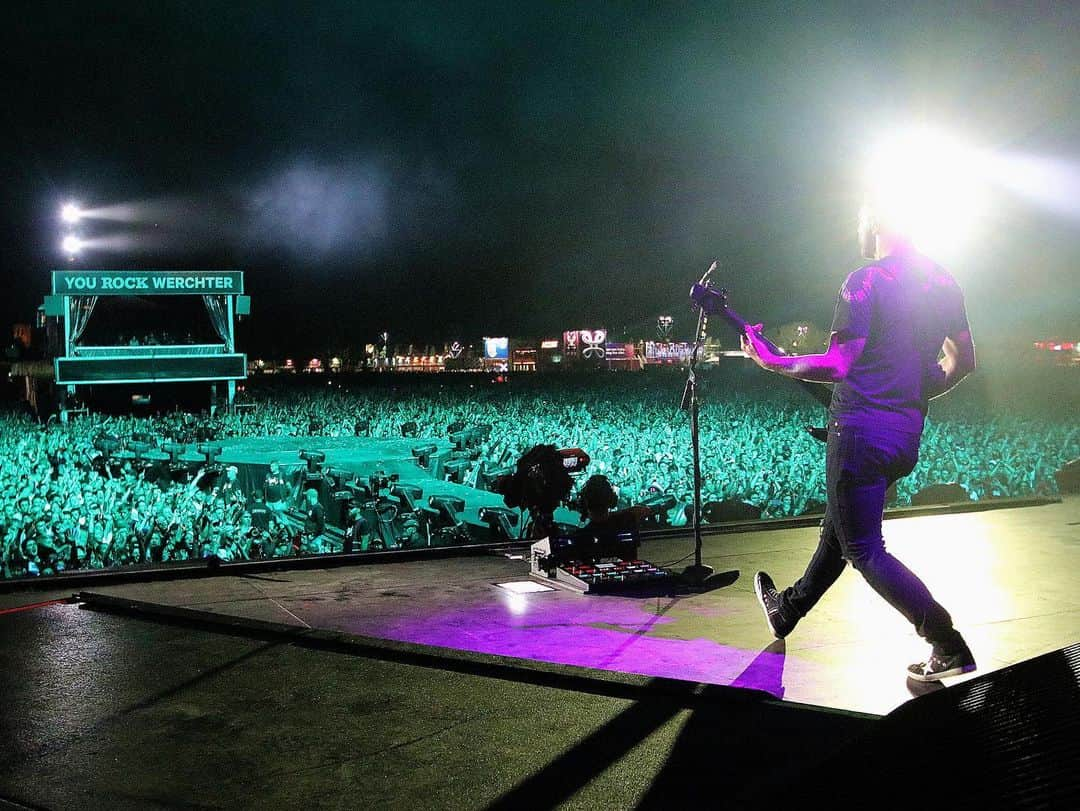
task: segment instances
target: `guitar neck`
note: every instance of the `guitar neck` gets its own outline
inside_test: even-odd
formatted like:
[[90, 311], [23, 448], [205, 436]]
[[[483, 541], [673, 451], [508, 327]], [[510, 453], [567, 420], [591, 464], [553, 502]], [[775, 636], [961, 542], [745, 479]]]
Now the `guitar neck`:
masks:
[[[826, 384], [819, 383], [793, 378], [794, 382], [804, 389], [807, 393], [827, 409], [831, 406], [832, 388]], [[745, 334], [746, 327], [751, 324], [737, 312], [725, 303], [724, 306], [718, 308], [714, 313], [723, 317], [730, 327], [740, 336]], [[779, 355], [789, 354], [759, 332], [762, 341], [772, 353]]]
[[[744, 334], [747, 327], [751, 323], [730, 307], [725, 305], [724, 307], [718, 310], [718, 314], [722, 316], [727, 322], [730, 327], [740, 336]], [[762, 334], [759, 333], [763, 343], [775, 354], [787, 354], [783, 349], [779, 347]]]

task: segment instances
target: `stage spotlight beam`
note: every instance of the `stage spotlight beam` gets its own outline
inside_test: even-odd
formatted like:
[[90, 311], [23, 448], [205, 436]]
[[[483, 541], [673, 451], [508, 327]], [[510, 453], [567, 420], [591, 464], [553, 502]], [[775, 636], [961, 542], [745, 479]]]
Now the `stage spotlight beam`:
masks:
[[63, 238], [61, 245], [63, 252], [71, 256], [77, 255], [83, 249], [84, 245], [83, 241], [78, 237], [74, 235], [68, 235]]
[[920, 127], [894, 133], [876, 144], [869, 154], [864, 180], [865, 202], [878, 216], [909, 235], [920, 249], [933, 256], [952, 254], [965, 246], [973, 235], [977, 221], [986, 213], [989, 156], [954, 137], [925, 127]]
[[84, 213], [78, 204], [70, 202], [62, 206], [60, 215], [62, 220], [66, 223], [71, 224], [77, 223], [82, 217]]

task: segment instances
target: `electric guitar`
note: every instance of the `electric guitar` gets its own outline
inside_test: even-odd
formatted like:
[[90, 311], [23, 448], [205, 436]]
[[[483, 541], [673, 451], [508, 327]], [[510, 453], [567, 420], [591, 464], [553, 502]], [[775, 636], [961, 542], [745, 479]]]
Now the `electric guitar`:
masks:
[[[728, 291], [724, 288], [714, 288], [707, 282], [694, 283], [689, 294], [692, 302], [700, 308], [706, 316], [720, 315], [732, 330], [739, 336], [744, 335], [749, 322], [728, 305]], [[801, 380], [793, 378], [793, 381], [803, 388], [812, 397], [827, 409], [831, 403], [832, 387], [826, 384]], [[826, 429], [819, 427], [807, 426], [807, 431], [818, 440], [825, 441], [827, 434]], [[783, 350], [759, 333], [764, 344], [775, 354], [788, 354]]]

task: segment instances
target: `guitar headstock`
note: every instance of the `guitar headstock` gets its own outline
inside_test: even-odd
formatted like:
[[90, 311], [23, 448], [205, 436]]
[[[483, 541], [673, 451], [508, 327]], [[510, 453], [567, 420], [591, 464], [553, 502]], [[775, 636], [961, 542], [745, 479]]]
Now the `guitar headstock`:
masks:
[[691, 289], [690, 296], [692, 302], [703, 310], [707, 316], [714, 314], [725, 309], [727, 305], [728, 291], [724, 288], [713, 288], [709, 282], [695, 283]]

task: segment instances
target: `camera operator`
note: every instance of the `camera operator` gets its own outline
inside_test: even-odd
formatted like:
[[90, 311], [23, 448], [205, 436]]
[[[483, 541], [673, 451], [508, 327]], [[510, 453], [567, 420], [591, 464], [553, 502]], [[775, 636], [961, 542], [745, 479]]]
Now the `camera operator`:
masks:
[[258, 532], [257, 537], [261, 546], [261, 557], [266, 558], [278, 557], [297, 553], [287, 527], [271, 514], [267, 522], [266, 528]]
[[345, 534], [344, 546], [343, 551], [348, 553], [368, 550], [370, 541], [368, 536], [369, 526], [367, 519], [363, 516], [363, 509], [359, 506], [351, 506], [348, 512], [350, 524]]
[[398, 543], [405, 548], [413, 548], [422, 546], [425, 539], [423, 533], [420, 520], [416, 513], [409, 513], [404, 516], [402, 523], [402, 528]]
[[613, 511], [618, 503], [618, 495], [608, 478], [602, 474], [595, 474], [588, 479], [579, 494], [579, 511], [583, 519], [589, 519], [585, 529], [602, 530], [610, 532], [632, 531], [638, 528], [640, 522], [650, 515], [648, 507], [634, 506], [621, 510]]
[[310, 488], [305, 491], [305, 516], [303, 533], [307, 542], [310, 551], [321, 551], [318, 540], [325, 532], [326, 524], [325, 509], [319, 501], [318, 491], [314, 488]]

